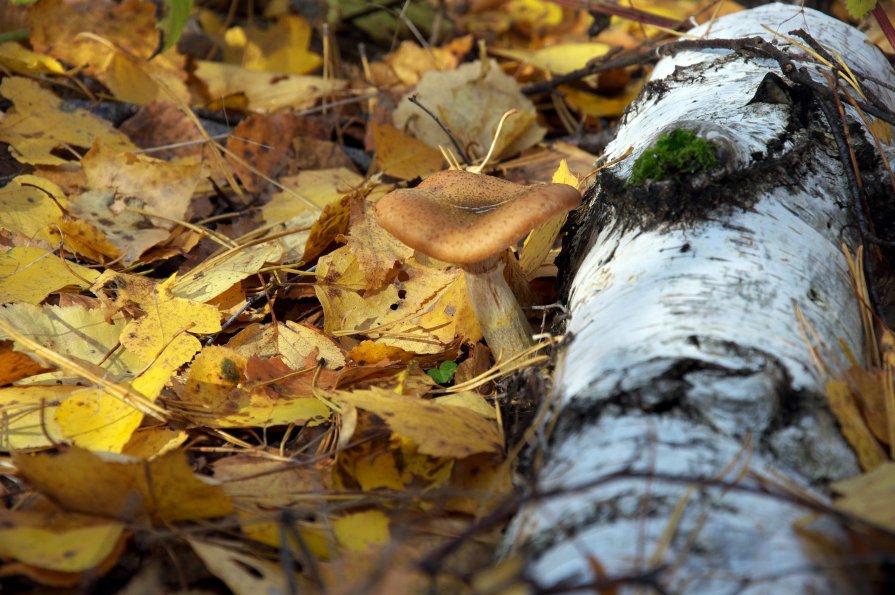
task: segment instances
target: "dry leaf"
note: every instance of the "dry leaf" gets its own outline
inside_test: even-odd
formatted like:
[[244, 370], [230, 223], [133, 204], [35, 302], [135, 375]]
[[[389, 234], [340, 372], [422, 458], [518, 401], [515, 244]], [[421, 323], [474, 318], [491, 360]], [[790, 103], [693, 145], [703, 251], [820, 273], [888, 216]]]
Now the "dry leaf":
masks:
[[222, 100], [238, 95], [245, 97], [247, 109], [257, 112], [272, 112], [283, 108], [304, 109], [310, 107], [317, 100], [342, 90], [347, 86], [346, 82], [332, 79], [328, 80], [321, 77], [293, 75], [253, 71], [232, 65], [196, 60], [196, 76], [207, 85], [209, 97], [213, 100]]
[[124, 524], [107, 519], [61, 511], [49, 505], [33, 511], [23, 510], [15, 511], [0, 509], [0, 556], [43, 569], [61, 572], [85, 572], [101, 566], [111, 558], [117, 559], [127, 537]]
[[17, 452], [12, 455], [14, 463], [24, 479], [36, 490], [48, 496], [67, 510], [126, 520], [150, 521], [163, 523], [225, 516], [233, 512], [233, 507], [220, 486], [214, 485], [211, 479], [194, 475], [183, 451], [171, 452], [148, 462], [121, 455], [94, 453], [75, 447], [71, 447], [60, 453], [28, 454]]
[[19, 302], [38, 304], [50, 294], [71, 287], [82, 289], [89, 287], [99, 275], [96, 271], [65, 260], [52, 253], [36, 247], [16, 247], [0, 255], [0, 303]]
[[[545, 130], [537, 124], [535, 106], [522, 94], [516, 81], [501, 71], [495, 61], [467, 63], [450, 72], [426, 72], [413, 93], [424, 106], [437, 115], [443, 124], [452, 131], [461, 146], [467, 149], [473, 159], [483, 158], [491, 145], [499, 122], [504, 113], [512, 109], [520, 110], [517, 114], [506, 120], [497, 143], [494, 158], [519, 152], [539, 142], [544, 136]], [[399, 104], [393, 115], [396, 127], [412, 132], [414, 136], [434, 147], [452, 147], [450, 140], [440, 126], [405, 96]]]
[[407, 135], [395, 127], [388, 124], [381, 124], [375, 121], [371, 123], [376, 152], [376, 166], [384, 173], [392, 177], [408, 180], [418, 177], [422, 177], [441, 170], [445, 166], [444, 158], [440, 152], [425, 143]]
[[430, 400], [393, 393], [374, 387], [368, 390], [349, 391], [329, 391], [326, 395], [337, 403], [345, 403], [376, 415], [384, 420], [393, 432], [411, 440], [418, 446], [420, 453], [437, 457], [462, 458], [473, 454], [486, 452], [495, 453], [503, 450], [503, 440], [495, 424], [480, 415], [462, 407], [439, 404]]
[[[77, 109], [63, 109], [61, 100], [34, 81], [18, 77], [6, 77], [0, 84], [0, 93], [12, 102], [14, 107], [7, 111], [6, 116], [0, 123], [0, 141], [10, 143], [13, 156], [21, 162], [32, 164], [62, 165], [79, 159], [79, 154], [71, 152], [73, 148], [85, 151], [99, 140], [115, 151], [132, 151], [137, 149], [126, 136], [113, 128], [109, 123], [85, 110]], [[67, 150], [72, 156], [68, 159], [58, 157], [53, 153]]]

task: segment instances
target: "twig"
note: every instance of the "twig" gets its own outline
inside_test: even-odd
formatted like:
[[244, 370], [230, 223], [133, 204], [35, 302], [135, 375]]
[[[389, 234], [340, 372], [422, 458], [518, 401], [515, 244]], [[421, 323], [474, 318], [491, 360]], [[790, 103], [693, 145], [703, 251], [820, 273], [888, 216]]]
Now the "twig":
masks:
[[472, 165], [472, 162], [465, 151], [460, 145], [456, 138], [443, 122], [431, 111], [420, 102], [417, 95], [415, 94], [408, 98], [410, 102], [417, 106], [430, 116], [448, 137], [455, 149], [458, 153], [466, 166]]

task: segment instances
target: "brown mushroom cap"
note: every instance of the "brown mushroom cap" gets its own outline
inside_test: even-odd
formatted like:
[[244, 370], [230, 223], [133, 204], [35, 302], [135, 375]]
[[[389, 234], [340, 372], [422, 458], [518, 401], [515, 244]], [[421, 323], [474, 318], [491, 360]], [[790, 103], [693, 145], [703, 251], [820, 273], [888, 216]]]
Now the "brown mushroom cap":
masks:
[[577, 207], [582, 198], [574, 187], [563, 184], [521, 185], [501, 179], [463, 171], [450, 170], [434, 174], [413, 189], [401, 189], [390, 192], [376, 203], [375, 210], [381, 226], [408, 246], [436, 259], [455, 264], [472, 264], [482, 262], [500, 253], [517, 242], [535, 227], [555, 216]]

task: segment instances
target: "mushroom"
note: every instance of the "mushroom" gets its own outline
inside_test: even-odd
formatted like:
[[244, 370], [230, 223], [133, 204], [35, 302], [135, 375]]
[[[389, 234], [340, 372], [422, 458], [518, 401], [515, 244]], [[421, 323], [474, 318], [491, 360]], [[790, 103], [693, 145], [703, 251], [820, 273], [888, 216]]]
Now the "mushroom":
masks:
[[467, 286], [472, 306], [486, 341], [499, 361], [512, 357], [532, 345], [531, 328], [503, 275], [505, 251], [538, 225], [579, 205], [581, 197], [576, 188], [563, 184], [523, 185], [496, 178], [463, 171], [451, 170], [434, 174], [414, 188], [394, 190], [381, 198], [374, 207], [381, 226], [409, 247], [438, 260], [461, 266], [465, 273]]

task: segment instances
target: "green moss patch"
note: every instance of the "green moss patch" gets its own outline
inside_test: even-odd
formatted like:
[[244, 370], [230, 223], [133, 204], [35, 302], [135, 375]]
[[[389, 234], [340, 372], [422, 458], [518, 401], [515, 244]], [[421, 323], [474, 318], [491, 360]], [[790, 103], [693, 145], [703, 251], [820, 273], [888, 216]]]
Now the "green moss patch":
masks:
[[652, 147], [644, 151], [634, 164], [627, 185], [642, 185], [648, 180], [665, 180], [710, 170], [718, 165], [718, 158], [713, 144], [701, 138], [691, 130], [676, 129], [671, 132], [660, 136]]

